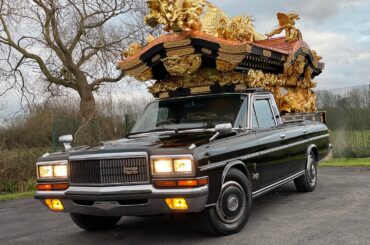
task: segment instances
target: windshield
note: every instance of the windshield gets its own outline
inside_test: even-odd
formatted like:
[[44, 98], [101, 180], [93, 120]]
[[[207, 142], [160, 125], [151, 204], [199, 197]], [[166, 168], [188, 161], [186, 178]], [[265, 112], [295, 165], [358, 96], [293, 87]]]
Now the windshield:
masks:
[[[235, 127], [244, 127], [246, 119], [246, 95], [240, 94], [229, 94], [227, 95], [220, 95], [198, 96], [192, 97], [171, 99], [153, 102], [147, 107], [142, 116], [135, 125], [130, 134], [134, 134], [154, 131], [181, 130], [207, 128], [213, 128], [215, 125], [225, 123], [230, 123]], [[244, 109], [240, 110], [242, 106]]]

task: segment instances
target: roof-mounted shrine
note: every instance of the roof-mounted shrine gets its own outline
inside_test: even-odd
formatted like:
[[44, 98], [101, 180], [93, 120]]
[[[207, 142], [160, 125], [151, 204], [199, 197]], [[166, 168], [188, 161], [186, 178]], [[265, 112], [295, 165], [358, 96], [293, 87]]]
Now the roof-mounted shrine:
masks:
[[[311, 112], [316, 110], [316, 97], [312, 90], [316, 85], [312, 80], [322, 72], [324, 65], [321, 61], [321, 57], [304, 42], [300, 30], [295, 27], [295, 23], [300, 17], [295, 13], [278, 13], [278, 26], [268, 34], [264, 35], [258, 33], [253, 26], [253, 19], [249, 16], [239, 16], [230, 18], [221, 10], [209, 2], [202, 0], [149, 0], [148, 5], [150, 12], [145, 18], [145, 22], [152, 27], [162, 26], [168, 33], [156, 38], [149, 36], [147, 44], [143, 46], [135, 42], [123, 54], [122, 60], [118, 66], [127, 74], [141, 81], [153, 80], [157, 81], [148, 89], [154, 96], [162, 98], [215, 92], [236, 91], [243, 91], [247, 89], [260, 87], [273, 92], [281, 110], [287, 112]], [[281, 33], [282, 37], [274, 37]]]

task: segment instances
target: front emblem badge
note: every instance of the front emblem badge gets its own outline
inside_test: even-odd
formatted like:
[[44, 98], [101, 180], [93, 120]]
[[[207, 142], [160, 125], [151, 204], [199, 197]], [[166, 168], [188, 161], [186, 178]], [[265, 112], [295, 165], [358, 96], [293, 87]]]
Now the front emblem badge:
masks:
[[133, 175], [138, 174], [138, 167], [124, 167], [123, 169], [123, 173], [126, 175]]

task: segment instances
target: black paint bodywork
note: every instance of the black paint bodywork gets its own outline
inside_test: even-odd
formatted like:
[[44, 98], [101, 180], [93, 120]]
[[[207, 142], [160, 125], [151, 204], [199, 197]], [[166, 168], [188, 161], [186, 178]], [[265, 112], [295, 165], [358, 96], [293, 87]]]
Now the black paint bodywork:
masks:
[[308, 152], [312, 151], [315, 155], [317, 161], [321, 160], [329, 153], [329, 136], [327, 126], [321, 122], [307, 121], [303, 120], [283, 123], [271, 93], [254, 91], [246, 93], [239, 93], [249, 96], [249, 106], [251, 107], [256, 96], [264, 96], [270, 100], [276, 119], [276, 126], [268, 129], [251, 129], [251, 114], [248, 115], [248, 126], [244, 129], [236, 129], [226, 135], [222, 135], [210, 143], [210, 138], [216, 133], [210, 131], [196, 132], [160, 133], [160, 132], [137, 136], [133, 135], [123, 139], [103, 143], [96, 147], [82, 147], [73, 149], [69, 151], [56, 153], [40, 158], [40, 162], [68, 159], [69, 156], [78, 155], [85, 155], [105, 153], [140, 152], [146, 151], [149, 156], [159, 155], [193, 154], [196, 170], [196, 177], [209, 176], [209, 193], [207, 205], [212, 205], [216, 203], [222, 186], [223, 178], [228, 170], [232, 167], [240, 169], [251, 182], [253, 194], [295, 174], [304, 171]]

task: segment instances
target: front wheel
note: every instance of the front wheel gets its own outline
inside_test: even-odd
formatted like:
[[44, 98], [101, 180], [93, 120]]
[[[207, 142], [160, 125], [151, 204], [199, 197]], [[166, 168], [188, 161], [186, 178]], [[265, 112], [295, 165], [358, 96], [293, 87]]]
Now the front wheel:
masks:
[[298, 191], [303, 192], [311, 192], [315, 189], [317, 181], [317, 162], [315, 156], [312, 151], [308, 154], [307, 160], [305, 174], [301, 176], [294, 180], [295, 185]]
[[87, 231], [97, 231], [108, 230], [114, 228], [115, 226], [121, 218], [122, 217], [113, 217], [97, 216], [81, 214], [71, 213], [70, 215], [74, 223], [81, 228]]
[[203, 212], [203, 217], [209, 231], [216, 235], [223, 236], [239, 232], [247, 223], [251, 209], [252, 201], [251, 186], [249, 181], [243, 173], [236, 169], [231, 169], [226, 176], [220, 195], [215, 207], [208, 209]]

